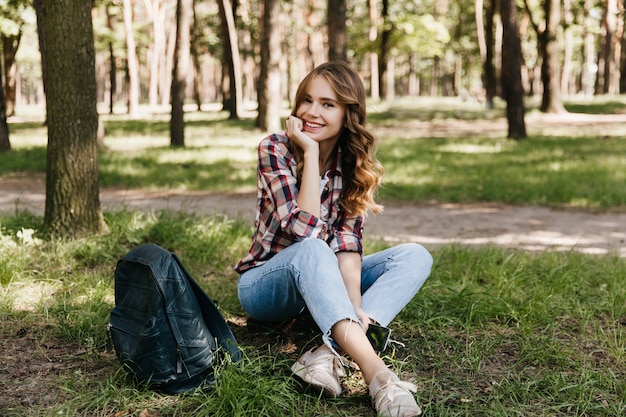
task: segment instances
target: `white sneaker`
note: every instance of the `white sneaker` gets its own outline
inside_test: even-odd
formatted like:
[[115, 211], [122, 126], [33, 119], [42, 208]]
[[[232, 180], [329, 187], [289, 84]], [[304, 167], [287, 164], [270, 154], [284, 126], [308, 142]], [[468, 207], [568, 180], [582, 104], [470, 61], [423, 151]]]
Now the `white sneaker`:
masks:
[[400, 381], [396, 374], [389, 370], [377, 373], [369, 384], [369, 391], [372, 398], [372, 403], [379, 417], [413, 417], [421, 415], [421, 410], [411, 392], [417, 392], [417, 387], [413, 384], [408, 382]]
[[345, 371], [343, 366], [339, 357], [330, 350], [325, 344], [319, 347], [311, 349], [302, 355], [291, 367], [293, 373], [305, 382], [322, 391], [325, 396], [334, 398], [339, 396], [343, 392], [338, 378], [345, 376]]

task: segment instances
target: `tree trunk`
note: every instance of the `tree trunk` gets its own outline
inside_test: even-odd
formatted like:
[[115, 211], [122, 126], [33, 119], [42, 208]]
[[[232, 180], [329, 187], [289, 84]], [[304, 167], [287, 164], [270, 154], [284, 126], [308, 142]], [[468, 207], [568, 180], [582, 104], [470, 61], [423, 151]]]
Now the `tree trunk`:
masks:
[[584, 0], [583, 7], [583, 37], [584, 41], [583, 52], [583, 68], [581, 76], [581, 89], [585, 96], [589, 98], [593, 97], [594, 87], [594, 77], [595, 75], [592, 70], [595, 63], [595, 40], [593, 30], [593, 18], [591, 15], [591, 10], [594, 4], [593, 0]]
[[0, 34], [0, 38], [2, 41], [2, 54], [4, 74], [3, 73], [4, 81], [6, 112], [6, 116], [9, 117], [15, 115], [16, 89], [16, 75], [17, 67], [15, 59], [20, 42], [21, 36], [21, 28], [20, 33], [16, 35], [12, 35]]
[[170, 132], [171, 146], [176, 147], [181, 147], [185, 146], [184, 133], [184, 108], [185, 96], [190, 57], [190, 31], [191, 9], [191, 0], [177, 0], [176, 15], [176, 42], [174, 52], [174, 61], [172, 73], [171, 94], [171, 109]]
[[[380, 84], [379, 79], [379, 71], [378, 54], [374, 52], [369, 53], [370, 71], [370, 95], [373, 100], [378, 100], [380, 96], [380, 92], [379, 88]], [[368, 38], [371, 44], [377, 41], [378, 33], [378, 15], [377, 0], [368, 0], [369, 10], [369, 20], [370, 24]]]
[[46, 78], [48, 135], [46, 181], [46, 199], [44, 225], [49, 232], [70, 237], [84, 234], [105, 232], [107, 228], [101, 210], [99, 196], [97, 142], [98, 117], [96, 105], [95, 52], [91, 10], [91, 3], [80, 0], [42, 0], [43, 29], [47, 45], [43, 49], [47, 66]]
[[616, 17], [617, 9], [616, 0], [604, 0], [604, 12], [602, 22], [602, 31], [600, 57], [598, 61], [599, 70], [597, 82], [600, 86], [595, 91], [599, 94], [607, 94], [611, 93], [610, 88], [612, 82], [613, 64], [613, 39], [616, 28]]
[[[109, 56], [109, 82], [110, 86], [109, 91], [109, 113], [114, 115], [114, 106], [116, 94], [117, 86], [117, 72], [115, 56], [114, 52], [114, 48], [112, 40], [108, 40]], [[109, 5], [106, 6], [107, 22], [107, 28], [114, 34], [113, 17]]]
[[382, 0], [382, 12], [381, 10], [382, 28], [379, 61], [379, 90], [382, 97], [387, 97], [388, 93], [387, 88], [387, 76], [389, 55], [391, 31], [390, 23], [388, 22], [389, 16], [389, 0]]
[[508, 137], [515, 139], [522, 139], [526, 137], [526, 131], [524, 117], [523, 91], [521, 77], [521, 46], [519, 37], [516, 4], [515, 0], [501, 0], [501, 14], [503, 29], [502, 54], [502, 90], [503, 96], [507, 104]]
[[228, 85], [224, 92], [224, 107], [229, 113], [229, 119], [239, 119], [239, 107], [242, 101], [241, 72], [240, 59], [234, 15], [230, 0], [218, 0], [222, 41], [224, 54], [222, 61], [227, 70], [227, 75]]
[[347, 38], [346, 15], [346, 0], [328, 0], [327, 14], [328, 28], [329, 61], [347, 61]]
[[[156, 107], [159, 102], [160, 73], [164, 71], [164, 67], [166, 48], [166, 39], [164, 27], [164, 12], [161, 6], [162, 0], [146, 0], [148, 10], [148, 14], [152, 24], [152, 45], [150, 46], [151, 52], [149, 62], [150, 73], [148, 96], [148, 102], [151, 107]], [[161, 90], [161, 94], [166, 95], [162, 92], [169, 90]]]
[[541, 77], [543, 88], [542, 102], [540, 108], [541, 111], [547, 113], [560, 113], [565, 111], [561, 99], [560, 82], [559, 57], [557, 37], [557, 31], [560, 20], [560, 0], [545, 0], [544, 6], [545, 18], [546, 22], [545, 28], [539, 37], [539, 45], [541, 49], [542, 62], [541, 69]]
[[282, 58], [281, 47], [280, 14], [280, 0], [263, 0], [263, 6], [261, 36], [261, 64], [259, 80], [258, 97], [258, 113], [257, 126], [266, 131], [273, 132], [280, 130], [280, 114], [282, 98], [281, 87], [281, 83], [280, 62]]
[[563, 66], [561, 80], [561, 92], [567, 96], [570, 92], [570, 87], [572, 84], [572, 78], [571, 73], [572, 69], [573, 47], [573, 32], [572, 34], [573, 17], [571, 0], [563, 0], [564, 34]]
[[620, 15], [624, 17], [620, 22], [620, 35], [618, 38], [620, 45], [619, 69], [620, 75], [619, 90], [619, 94], [626, 94], [626, 35], [625, 37], [626, 16], [625, 15], [626, 3], [619, 3], [620, 11]]
[[133, 27], [133, 0], [123, 0], [123, 14], [126, 39], [127, 59], [127, 78], [128, 84], [127, 88], [128, 94], [127, 100], [128, 114], [134, 116], [137, 112], [139, 101], [139, 86], [138, 63], [136, 52], [136, 46]]
[[197, 20], [196, 9], [196, 4], [197, 0], [192, 0], [192, 7], [191, 30], [190, 47], [191, 61], [193, 65], [193, 98], [198, 112], [202, 110], [202, 101], [201, 86], [202, 82], [201, 63], [201, 55], [198, 37], [201, 32], [202, 28], [200, 28]]
[[494, 51], [495, 47], [494, 26], [494, 19], [496, 7], [498, 0], [489, 0], [485, 21], [485, 58], [483, 62], [483, 82], [485, 90], [485, 102], [487, 109], [493, 109], [494, 105], [494, 99], [497, 93], [497, 81], [496, 72], [494, 64]]
[[[35, 10], [36, 14], [37, 22], [37, 30], [41, 63], [42, 80], [45, 80], [47, 77], [47, 66], [45, 56], [43, 52], [45, 49], [45, 35], [43, 29], [42, 1], [43, 0], [33, 0], [33, 6]], [[43, 85], [43, 89], [44, 101], [46, 94], [46, 86], [44, 81]], [[46, 118], [46, 122], [43, 124], [47, 124], [47, 115]]]
[[[11, 146], [9, 138], [9, 132], [7, 120], [6, 109], [6, 104], [4, 92], [4, 87], [0, 77], [0, 152], [5, 152], [11, 150]], [[2, 74], [2, 60], [0, 60], [0, 74]]]

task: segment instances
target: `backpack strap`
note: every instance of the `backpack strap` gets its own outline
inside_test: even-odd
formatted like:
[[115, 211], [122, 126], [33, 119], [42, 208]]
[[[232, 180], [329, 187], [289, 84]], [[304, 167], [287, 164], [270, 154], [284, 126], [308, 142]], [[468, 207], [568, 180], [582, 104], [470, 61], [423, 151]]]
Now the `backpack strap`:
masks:
[[234, 335], [226, 321], [211, 298], [207, 294], [200, 286], [186, 269], [176, 254], [171, 253], [173, 258], [183, 272], [191, 287], [197, 299], [205, 321], [210, 331], [216, 338], [221, 347], [229, 354], [232, 361], [237, 362], [241, 359], [242, 354]]

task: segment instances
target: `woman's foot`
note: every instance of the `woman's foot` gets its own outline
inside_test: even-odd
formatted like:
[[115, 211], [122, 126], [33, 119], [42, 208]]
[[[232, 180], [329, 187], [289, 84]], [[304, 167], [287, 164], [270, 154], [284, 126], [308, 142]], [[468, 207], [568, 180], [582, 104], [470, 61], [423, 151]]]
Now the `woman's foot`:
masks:
[[416, 392], [418, 388], [413, 384], [408, 382], [400, 381], [396, 374], [389, 370], [385, 370], [378, 373], [373, 377], [369, 385], [369, 391], [372, 398], [372, 403], [379, 417], [412, 417], [421, 415], [421, 410], [413, 397], [412, 392]]
[[339, 378], [345, 376], [345, 371], [340, 359], [336, 354], [332, 352], [328, 346], [322, 345], [316, 349], [312, 349], [303, 354], [291, 367], [293, 373], [305, 382], [322, 391], [325, 396], [334, 398], [340, 395], [342, 390]]

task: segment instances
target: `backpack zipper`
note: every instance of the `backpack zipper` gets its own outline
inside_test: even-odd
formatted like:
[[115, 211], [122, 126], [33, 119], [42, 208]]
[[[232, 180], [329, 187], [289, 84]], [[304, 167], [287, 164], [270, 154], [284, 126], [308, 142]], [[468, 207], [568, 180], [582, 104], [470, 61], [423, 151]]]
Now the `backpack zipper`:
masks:
[[176, 367], [177, 374], [181, 374], [182, 372], [183, 360], [182, 353], [180, 349], [181, 348], [177, 346], [177, 353], [178, 357], [177, 364], [177, 369]]

